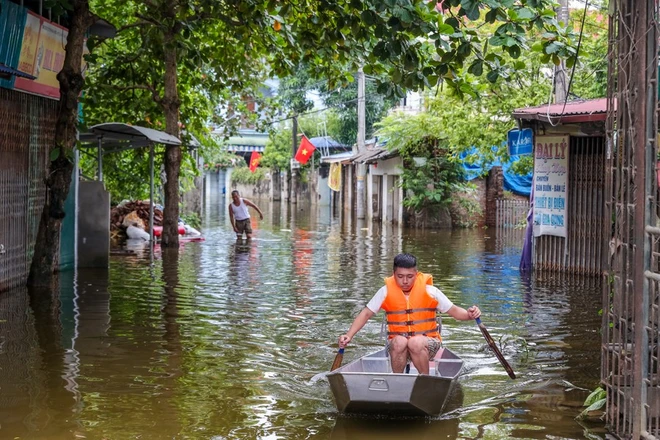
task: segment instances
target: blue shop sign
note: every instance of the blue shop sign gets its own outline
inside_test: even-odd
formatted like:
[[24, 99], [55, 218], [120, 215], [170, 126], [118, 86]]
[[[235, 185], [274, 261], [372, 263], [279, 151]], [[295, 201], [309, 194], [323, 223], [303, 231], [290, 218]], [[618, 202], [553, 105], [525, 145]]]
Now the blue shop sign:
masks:
[[510, 156], [523, 155], [528, 155], [533, 153], [533, 132], [531, 128], [527, 128], [520, 130], [510, 130], [507, 137], [508, 151]]

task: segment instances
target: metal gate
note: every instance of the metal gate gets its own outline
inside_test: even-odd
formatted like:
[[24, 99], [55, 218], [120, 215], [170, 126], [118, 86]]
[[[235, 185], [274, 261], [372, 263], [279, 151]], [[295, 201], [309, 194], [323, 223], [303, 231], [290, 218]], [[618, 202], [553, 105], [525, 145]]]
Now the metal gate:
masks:
[[529, 200], [509, 199], [498, 199], [496, 202], [496, 225], [497, 229], [512, 229], [523, 230], [526, 226], [526, 220], [530, 205]]
[[547, 235], [537, 237], [534, 242], [535, 254], [534, 266], [536, 270], [564, 272], [587, 275], [601, 275], [604, 267], [604, 235], [603, 226], [606, 217], [604, 195], [605, 169], [605, 145], [603, 136], [589, 137], [581, 137], [571, 136], [569, 150], [569, 168], [567, 198], [567, 238]]
[[39, 222], [45, 199], [45, 174], [48, 164], [48, 150], [54, 139], [57, 102], [34, 96], [0, 88], [0, 189], [0, 291], [23, 284], [27, 277], [33, 253]]
[[658, 192], [656, 162], [657, 148], [657, 71], [658, 67], [657, 14], [655, 0], [612, 0], [610, 6], [610, 45], [608, 91], [607, 148], [608, 152], [607, 199], [611, 221], [603, 228], [609, 239], [608, 265], [603, 292], [603, 324], [601, 380], [607, 391], [606, 421], [613, 433], [621, 437], [647, 440], [660, 438], [660, 228], [656, 227], [658, 212]]

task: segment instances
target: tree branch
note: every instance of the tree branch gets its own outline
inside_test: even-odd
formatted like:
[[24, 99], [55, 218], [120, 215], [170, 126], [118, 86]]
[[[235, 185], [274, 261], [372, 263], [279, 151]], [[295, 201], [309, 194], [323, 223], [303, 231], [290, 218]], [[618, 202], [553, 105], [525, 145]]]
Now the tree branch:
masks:
[[159, 104], [162, 100], [155, 87], [150, 85], [138, 84], [134, 84], [136, 85], [126, 86], [108, 85], [108, 87], [112, 88], [118, 91], [125, 91], [142, 90], [150, 91], [155, 102]]
[[134, 23], [128, 24], [121, 27], [117, 30], [117, 34], [126, 30], [138, 27], [141, 27], [148, 23], [152, 24], [156, 24], [155, 23], [142, 20], [144, 21], [138, 21]]
[[145, 21], [153, 24], [159, 27], [164, 27], [164, 25], [160, 22], [152, 17], [148, 17], [143, 15], [139, 13], [136, 13], [136, 17], [137, 17]]

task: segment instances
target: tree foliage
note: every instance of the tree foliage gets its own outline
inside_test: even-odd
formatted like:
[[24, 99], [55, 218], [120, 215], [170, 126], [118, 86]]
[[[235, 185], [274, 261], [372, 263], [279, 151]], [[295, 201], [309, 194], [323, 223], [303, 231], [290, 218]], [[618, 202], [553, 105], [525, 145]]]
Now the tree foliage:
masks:
[[278, 171], [289, 169], [290, 160], [293, 156], [292, 147], [292, 142], [293, 144], [291, 129], [289, 128], [283, 127], [279, 129], [275, 129], [270, 132], [268, 141], [267, 141], [264, 153], [260, 162], [260, 166], [265, 167], [272, 168]]
[[452, 200], [452, 193], [466, 189], [463, 180], [463, 174], [461, 166], [456, 160], [440, 127], [440, 118], [428, 113], [421, 113], [417, 115], [411, 115], [401, 112], [396, 112], [386, 117], [378, 125], [378, 134], [387, 140], [387, 148], [392, 151], [396, 150], [403, 160], [401, 183], [404, 193], [403, 205], [418, 210], [433, 206], [447, 206]]
[[[293, 148], [292, 129], [291, 125], [287, 122], [273, 127], [270, 132], [269, 136], [263, 156], [260, 162], [260, 166], [272, 168], [279, 171], [288, 169], [290, 165], [290, 161], [294, 154]], [[339, 132], [340, 122], [336, 113], [332, 111], [324, 112], [322, 116], [318, 113], [303, 116], [298, 119], [298, 124], [299, 134], [304, 134], [310, 138], [320, 136], [329, 136], [336, 139]], [[313, 163], [317, 163], [321, 152], [315, 151], [314, 155], [310, 161], [301, 167], [308, 167]]]
[[[475, 63], [458, 73], [471, 85], [458, 95], [454, 89], [443, 88], [428, 97], [428, 112], [438, 118], [438, 125], [433, 129], [440, 132], [455, 154], [474, 149], [478, 152], [466, 159], [485, 163], [497, 158], [505, 161], [509, 159], [505, 142], [508, 131], [516, 127], [512, 114], [515, 109], [553, 102], [552, 87], [552, 70], [555, 63], [548, 64], [549, 59], [538, 42], [532, 48], [515, 59], [509, 56], [506, 63], [513, 63], [515, 69], [491, 82], [474, 75]], [[600, 12], [587, 10], [585, 26], [578, 63], [568, 71], [573, 72], [572, 95], [587, 98], [604, 97], [606, 92], [607, 52], [606, 29], [602, 28], [604, 19]], [[525, 173], [531, 171], [532, 158], [528, 156], [522, 158], [512, 167], [516, 172]], [[583, 10], [572, 12], [572, 27], [580, 28]], [[485, 22], [479, 31], [487, 34], [494, 30]]]
[[[335, 108], [340, 118], [340, 130], [336, 138], [341, 144], [352, 145], [356, 142], [357, 136], [357, 106], [358, 102], [357, 87], [357, 82], [352, 82], [343, 87], [339, 87], [335, 89], [330, 89], [326, 86], [321, 88], [321, 96], [324, 102], [327, 107]], [[365, 84], [365, 138], [368, 139], [374, 136], [374, 124], [382, 119], [393, 106], [397, 103], [397, 99], [393, 97], [387, 97], [377, 91], [378, 85], [375, 79], [368, 78]]]
[[573, 28], [580, 29], [584, 17], [584, 27], [582, 31], [582, 37], [579, 56], [571, 89], [571, 97], [586, 99], [601, 98], [607, 95], [608, 49], [608, 25], [607, 4], [596, 1], [596, 9], [580, 9], [572, 10], [570, 15]]
[[[96, 79], [88, 92], [88, 106], [102, 105], [115, 115], [129, 110], [142, 116], [140, 120], [161, 122], [169, 134], [178, 136], [180, 128], [200, 133], [219, 104], [234, 101], [234, 105], [225, 105], [232, 115], [244, 101], [232, 98], [258, 95], [256, 90], [263, 75], [285, 77], [301, 64], [310, 65], [312, 77], [326, 76], [331, 87], [353, 81], [352, 72], [363, 65], [365, 73], [390, 79], [378, 85], [379, 94], [403, 96], [403, 90], [434, 86], [441, 79], [457, 91], [464, 92], [466, 79], [456, 74], [472, 58], [472, 75], [479, 76], [484, 72], [489, 81], [494, 82], [512, 68], [503, 54], [515, 59], [528, 47], [527, 34], [533, 28], [543, 32], [540, 46], [544, 54], [556, 62], [562, 57], [572, 60], [576, 54], [567, 34], [556, 22], [551, 0], [444, 0], [439, 14], [435, 3], [424, 0], [307, 1], [248, 0], [235, 3], [208, 0], [94, 0], [96, 11], [105, 17], [113, 17], [120, 30], [119, 36], [89, 58], [94, 64], [90, 76]], [[179, 182], [182, 154], [178, 147], [166, 148], [164, 161], [166, 173], [163, 246], [177, 246], [176, 222], [178, 218]], [[483, 12], [486, 22], [499, 25], [488, 38], [481, 37], [475, 24]]]

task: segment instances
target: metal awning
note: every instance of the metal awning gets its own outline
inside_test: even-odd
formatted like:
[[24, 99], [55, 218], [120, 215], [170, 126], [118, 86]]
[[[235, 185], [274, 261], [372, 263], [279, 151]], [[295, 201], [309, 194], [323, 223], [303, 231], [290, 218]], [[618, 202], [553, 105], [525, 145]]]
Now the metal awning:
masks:
[[181, 141], [176, 137], [164, 132], [149, 128], [122, 123], [114, 123], [108, 123], [98, 124], [90, 127], [88, 133], [80, 134], [79, 138], [81, 142], [87, 143], [96, 142], [101, 138], [108, 143], [118, 143], [127, 141], [135, 147], [141, 147], [156, 143], [168, 145], [182, 145]]
[[[103, 182], [103, 155], [135, 148], [150, 147], [149, 167], [150, 171], [150, 202], [149, 223], [152, 248], [154, 239], [153, 230], [154, 180], [154, 144], [173, 145], [181, 145], [182, 143], [178, 138], [167, 133], [149, 128], [122, 123], [112, 123], [94, 124], [87, 133], [81, 133], [78, 137], [80, 142], [88, 145], [81, 145], [82, 148], [97, 148], [98, 180]], [[192, 145], [198, 141], [193, 137]]]
[[27, 73], [21, 71], [5, 65], [6, 64], [0, 63], [0, 76], [14, 76], [28, 79], [32, 80], [36, 79], [36, 77]]
[[353, 152], [351, 151], [347, 151], [349, 152], [345, 152], [327, 156], [322, 156], [320, 160], [321, 160], [322, 163], [330, 163], [341, 162], [349, 160], [353, 156]]

